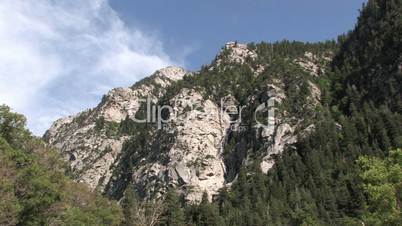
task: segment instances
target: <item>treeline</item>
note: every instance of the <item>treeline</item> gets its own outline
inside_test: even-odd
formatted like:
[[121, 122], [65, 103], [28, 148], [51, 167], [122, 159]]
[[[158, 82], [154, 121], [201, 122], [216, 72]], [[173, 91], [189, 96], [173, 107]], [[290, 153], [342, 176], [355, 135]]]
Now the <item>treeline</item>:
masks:
[[[263, 58], [260, 63], [276, 62], [265, 72], [271, 76], [289, 76], [300, 75], [301, 79], [307, 78], [297, 69], [293, 69], [285, 59], [301, 56], [307, 49], [317, 54], [332, 50], [335, 56], [329, 71], [317, 80], [323, 90], [323, 106], [315, 120], [315, 132], [298, 142], [295, 149], [286, 150], [267, 175], [261, 174], [257, 158], [252, 165], [240, 164], [237, 179], [230, 189], [223, 189], [215, 201], [210, 204], [204, 201], [198, 205], [187, 205], [181, 202], [181, 207], [171, 211], [183, 211], [185, 215], [184, 219], [178, 223], [165, 223], [161, 225], [346, 225], [400, 225], [402, 218], [401, 204], [402, 200], [401, 156], [402, 138], [401, 92], [402, 76], [402, 0], [370, 0], [363, 9], [355, 30], [346, 35], [340, 36], [338, 46], [331, 42], [314, 45], [288, 42], [251, 45]], [[202, 71], [197, 85], [205, 90], [207, 94], [218, 99], [230, 93], [241, 101], [246, 96], [252, 95], [262, 81], [255, 80], [248, 69], [234, 67], [233, 71]], [[246, 155], [250, 155], [260, 148], [252, 133], [233, 138], [232, 147], [243, 138], [249, 144]], [[194, 77], [182, 82], [183, 86], [193, 86]], [[297, 104], [297, 98], [290, 98], [289, 111]], [[236, 71], [247, 75], [244, 80], [237, 75]], [[259, 79], [264, 78], [264, 72]]]
[[86, 186], [72, 182], [66, 175], [67, 168], [57, 152], [46, 147], [43, 141], [32, 136], [25, 126], [26, 121], [24, 116], [11, 112], [9, 107], [2, 105], [0, 109], [0, 225], [58, 225], [119, 225], [123, 217], [121, 209], [115, 201], [111, 201], [94, 192], [90, 192]]
[[[25, 118], [2, 105], [0, 110], [0, 225], [114, 225], [141, 226], [145, 225], [174, 226], [188, 225], [203, 226], [330, 225], [400, 225], [402, 221], [402, 150], [397, 148], [402, 147], [402, 0], [369, 0], [362, 11], [355, 29], [335, 42], [312, 44], [285, 41], [272, 44], [264, 43], [248, 45], [260, 55], [257, 61], [247, 61], [253, 69], [262, 63], [270, 66], [256, 78], [249, 66], [224, 63], [220, 69], [203, 68], [198, 75], [188, 77], [169, 88], [161, 102], [167, 101], [180, 89], [185, 87], [200, 89], [205, 95], [218, 103], [221, 98], [230, 94], [242, 104], [250, 104], [249, 96], [258, 95], [257, 105], [265, 100], [260, 94], [264, 89], [264, 85], [278, 78], [285, 79], [287, 100], [283, 105], [285, 111], [291, 112], [314, 123], [315, 129], [309, 136], [300, 138], [295, 148], [289, 148], [277, 159], [275, 165], [266, 176], [259, 168], [259, 160], [262, 144], [252, 130], [232, 135], [224, 153], [235, 158], [225, 159], [230, 171], [237, 174], [237, 178], [230, 188], [224, 188], [211, 204], [205, 196], [199, 204], [188, 204], [174, 191], [169, 191], [164, 200], [143, 201], [137, 189], [126, 184], [112, 189], [114, 198], [120, 198], [125, 189], [125, 195], [119, 206], [97, 194], [89, 192], [85, 186], [74, 183], [66, 176], [66, 168], [57, 154], [31, 135], [25, 128]], [[147, 145], [148, 125], [134, 126], [127, 120], [120, 125], [121, 132], [135, 136], [126, 145], [121, 167], [126, 174], [120, 175], [119, 179], [128, 179], [131, 175], [130, 170], [138, 159], [137, 154], [146, 153], [151, 158], [155, 157]], [[307, 51], [324, 56], [331, 53], [336, 56], [324, 75], [314, 78], [291, 62]], [[307, 79], [319, 84], [322, 91], [322, 105], [313, 112], [304, 112], [308, 94], [306, 87]], [[251, 112], [245, 112], [243, 120], [251, 125], [250, 116]], [[247, 144], [242, 153], [236, 147], [239, 142]], [[104, 122], [100, 121], [96, 124], [98, 129], [106, 128]], [[244, 164], [244, 158], [253, 159], [252, 164]]]

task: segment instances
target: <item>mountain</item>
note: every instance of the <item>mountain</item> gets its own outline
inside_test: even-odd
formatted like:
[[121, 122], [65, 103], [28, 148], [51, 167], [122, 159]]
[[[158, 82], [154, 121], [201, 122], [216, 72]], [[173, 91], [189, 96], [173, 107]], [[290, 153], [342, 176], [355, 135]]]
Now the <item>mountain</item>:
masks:
[[361, 102], [372, 102], [377, 106], [386, 104], [391, 109], [400, 113], [402, 104], [401, 96], [402, 92], [401, 87], [402, 59], [401, 55], [402, 49], [402, 22], [401, 17], [402, 11], [400, 1], [390, 0], [392, 1], [369, 1], [366, 7], [362, 10], [361, 15], [354, 31], [343, 38], [343, 42], [340, 53], [338, 54], [333, 63], [335, 70], [339, 72], [336, 77], [339, 81], [336, 85], [335, 89], [338, 93], [338, 97], [343, 98], [344, 105], [350, 103], [343, 97], [352, 95], [357, 96], [351, 92], [358, 92]]
[[[132, 183], [140, 194], [149, 198], [162, 196], [172, 187], [180, 191], [189, 202], [200, 202], [205, 191], [210, 201], [224, 187], [231, 183], [237, 176], [240, 165], [251, 160], [247, 155], [247, 148], [257, 149], [253, 160], [261, 160], [261, 169], [266, 173], [274, 163], [274, 158], [282, 152], [286, 146], [296, 143], [298, 134], [307, 133], [314, 128], [315, 109], [321, 107], [321, 93], [318, 82], [330, 63], [333, 53], [330, 48], [334, 43], [323, 44], [321, 50], [316, 50], [318, 45], [306, 45], [299, 43], [279, 43], [275, 45], [263, 44], [253, 46], [232, 42], [227, 43], [215, 60], [201, 71], [190, 73], [181, 68], [169, 67], [161, 70], [128, 88], [117, 88], [109, 92], [97, 107], [67, 118], [58, 120], [45, 134], [45, 140], [59, 149], [69, 162], [75, 179], [118, 199], [122, 197], [128, 185]], [[274, 126], [256, 127], [250, 119], [239, 120], [240, 110], [250, 115], [260, 105], [261, 118], [268, 109], [264, 104], [269, 98], [277, 104]], [[148, 111], [151, 104], [156, 107], [169, 106], [172, 110], [167, 117], [162, 111], [154, 118], [163, 120], [163, 128], [158, 128], [157, 122], [135, 123], [133, 120]], [[269, 51], [288, 47], [297, 45], [300, 49], [293, 55], [277, 56]], [[257, 147], [246, 147], [249, 139], [245, 133], [254, 135], [253, 142], [258, 143]], [[243, 137], [244, 141], [235, 140], [234, 136]]]
[[110, 179], [112, 172], [110, 169], [120, 155], [124, 142], [130, 138], [127, 135], [119, 133], [119, 126], [121, 122], [127, 118], [134, 117], [141, 106], [140, 99], [146, 97], [154, 101], [163, 95], [163, 90], [173, 82], [181, 79], [186, 73], [182, 68], [169, 67], [158, 71], [154, 74], [129, 88], [118, 88], [111, 90], [108, 94], [103, 97], [102, 101], [96, 108], [85, 111], [73, 117], [69, 117], [56, 121], [50, 129], [45, 134], [45, 140], [61, 150], [66, 159], [70, 161], [72, 170], [78, 181], [88, 184], [90, 188], [94, 189], [99, 186], [102, 191]]
[[117, 202], [109, 200], [99, 194], [92, 192], [83, 184], [74, 183], [66, 174], [65, 162], [61, 161], [59, 154], [54, 150], [47, 147], [41, 139], [33, 137], [25, 127], [26, 119], [22, 115], [12, 112], [10, 108], [0, 104], [0, 225], [4, 226], [23, 225], [119, 225], [123, 215], [122, 211]]
[[[0, 188], [0, 225], [156, 225], [160, 226], [185, 225], [215, 226], [312, 225], [399, 225], [402, 220], [402, 95], [402, 0], [370, 0], [363, 8], [354, 30], [338, 37], [338, 41], [311, 43], [283, 41], [272, 43], [227, 43], [210, 64], [202, 66], [199, 71], [190, 72], [178, 67], [166, 67], [127, 88], [115, 88], [105, 95], [99, 105], [76, 115], [57, 120], [41, 140], [31, 136], [24, 126], [25, 119], [4, 106], [0, 107]], [[61, 153], [62, 162], [52, 148]]]

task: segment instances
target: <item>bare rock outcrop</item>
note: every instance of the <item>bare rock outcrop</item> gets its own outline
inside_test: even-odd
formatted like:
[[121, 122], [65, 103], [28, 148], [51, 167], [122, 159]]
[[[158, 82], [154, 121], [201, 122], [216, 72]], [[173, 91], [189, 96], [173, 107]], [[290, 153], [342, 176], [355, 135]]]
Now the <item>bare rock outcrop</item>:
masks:
[[102, 191], [109, 181], [112, 174], [111, 169], [122, 149], [122, 145], [127, 139], [127, 137], [118, 135], [118, 127], [120, 122], [126, 118], [133, 118], [146, 97], [156, 100], [163, 94], [164, 90], [155, 91], [157, 87], [167, 87], [173, 82], [182, 79], [187, 73], [184, 69], [176, 67], [167, 67], [156, 72], [144, 81], [136, 84], [129, 88], [115, 88], [103, 97], [102, 101], [96, 108], [85, 111], [76, 115], [57, 120], [45, 134], [44, 139], [50, 144], [59, 149], [66, 160], [68, 161], [74, 176], [77, 181], [85, 183], [92, 189], [98, 188]]
[[[180, 191], [184, 193], [187, 200], [191, 202], [196, 202], [200, 201], [204, 192], [208, 194], [210, 200], [212, 196], [217, 194], [219, 189], [223, 187], [225, 183], [225, 167], [222, 155], [222, 148], [225, 136], [230, 125], [229, 117], [226, 113], [221, 114], [220, 109], [216, 104], [209, 100], [204, 100], [201, 94], [194, 90], [182, 89], [175, 97], [170, 100], [170, 104], [174, 110], [168, 123], [162, 132], [162, 136], [174, 134], [170, 150], [166, 150], [167, 162], [149, 162], [144, 165], [138, 166], [133, 170], [133, 181], [137, 184], [147, 185], [162, 184], [157, 192], [164, 193], [169, 186], [175, 187]], [[152, 189], [147, 189], [149, 193]]]
[[317, 77], [324, 74], [325, 73], [325, 69], [327, 65], [331, 60], [331, 53], [326, 54], [328, 55], [322, 56], [318, 56], [314, 54], [311, 52], [305, 52], [304, 56], [294, 60], [295, 63], [297, 64], [307, 72], [312, 75]]
[[[247, 146], [242, 139], [254, 139], [259, 142], [258, 152], [252, 158], [259, 158], [261, 170], [266, 173], [272, 168], [282, 152], [296, 143], [298, 138], [314, 131], [314, 124], [305, 119], [314, 115], [314, 110], [321, 102], [321, 92], [319, 86], [313, 82], [320, 74], [324, 73], [326, 59], [308, 52], [303, 57], [296, 59], [285, 58], [283, 62], [299, 66], [299, 70], [285, 71], [268, 71], [271, 61], [260, 65], [261, 61], [255, 49], [244, 44], [230, 42], [225, 45], [221, 52], [207, 69], [215, 73], [234, 68], [239, 64], [250, 67], [258, 84], [248, 84], [250, 89], [239, 94], [236, 90], [215, 90], [202, 87], [205, 78], [194, 78], [194, 84], [188, 84], [192, 79], [177, 82], [187, 76], [204, 76], [204, 74], [190, 73], [179, 67], [168, 67], [157, 71], [152, 75], [127, 88], [115, 88], [108, 92], [97, 107], [85, 111], [76, 115], [57, 120], [45, 134], [44, 139], [51, 145], [58, 148], [69, 164], [75, 180], [86, 184], [93, 189], [98, 189], [106, 194], [118, 199], [122, 197], [126, 188], [131, 184], [146, 198], [162, 197], [170, 188], [174, 188], [190, 202], [199, 202], [205, 192], [211, 201], [220, 189], [231, 184], [235, 178], [241, 165], [247, 164]], [[129, 124], [132, 131], [125, 133], [120, 130], [129, 120], [134, 121], [138, 112], [142, 113], [144, 104], [147, 100], [156, 105], [164, 104], [169, 111], [151, 118], [164, 123], [145, 127]], [[240, 112], [243, 107], [248, 108], [248, 116], [258, 109], [264, 116], [260, 115], [267, 125], [250, 122], [242, 124]], [[291, 107], [295, 103], [299, 104], [298, 108], [307, 112], [299, 112]], [[299, 90], [309, 94], [300, 101]], [[239, 139], [229, 144], [229, 140], [234, 135]], [[237, 84], [230, 89], [241, 89], [241, 84]], [[274, 116], [265, 117], [270, 111], [274, 112]], [[210, 86], [214, 86], [214, 81], [208, 81]], [[273, 101], [274, 105], [270, 106], [267, 100]], [[234, 164], [227, 163], [234, 159]], [[220, 84], [221, 89], [226, 84]]]
[[[266, 152], [261, 161], [260, 166], [263, 173], [267, 173], [274, 165], [277, 159], [284, 150], [288, 147], [290, 147], [298, 141], [298, 135], [311, 133], [314, 129], [314, 124], [304, 124], [305, 119], [293, 115], [286, 111], [280, 109], [280, 107], [287, 97], [284, 90], [284, 84], [279, 80], [267, 85], [267, 90], [265, 95], [271, 100], [273, 100], [275, 103], [270, 110], [276, 112], [272, 119], [271, 125], [263, 127], [260, 134], [264, 141]], [[306, 111], [314, 109], [320, 102], [321, 98], [321, 92], [317, 85], [316, 85], [310, 81], [307, 81], [309, 92], [304, 108]], [[266, 106], [266, 111], [269, 111]]]
[[[262, 73], [265, 69], [266, 65], [260, 65], [260, 64], [253, 66], [249, 63], [254, 61], [258, 58], [258, 54], [253, 50], [252, 50], [245, 44], [240, 43], [236, 42], [229, 42], [225, 44], [225, 45], [208, 70], [212, 70], [216, 68], [221, 68], [223, 63], [228, 64], [248, 64], [254, 73], [255, 77]], [[222, 67], [226, 68], [227, 66]]]

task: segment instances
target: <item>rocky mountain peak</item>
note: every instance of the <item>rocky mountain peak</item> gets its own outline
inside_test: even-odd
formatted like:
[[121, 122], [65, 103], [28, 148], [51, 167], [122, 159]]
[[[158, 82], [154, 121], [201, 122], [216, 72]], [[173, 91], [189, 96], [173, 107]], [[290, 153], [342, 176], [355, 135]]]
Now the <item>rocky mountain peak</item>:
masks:
[[[226, 43], [221, 53], [228, 52], [227, 58], [226, 61], [230, 63], [238, 63], [242, 64], [247, 60], [245, 59], [249, 58], [253, 60], [257, 58], [257, 52], [253, 51], [248, 48], [247, 44], [244, 44], [236, 42], [230, 42]], [[220, 57], [220, 61], [223, 61], [222, 57]]]
[[181, 80], [188, 72], [182, 68], [181, 67], [173, 66], [168, 66], [168, 67], [160, 69], [154, 73], [156, 74], [154, 75], [165, 77], [170, 79], [174, 81]]
[[170, 66], [156, 71], [154, 74], [129, 88], [116, 88], [111, 90], [103, 97], [101, 102], [97, 107], [87, 110], [76, 115], [57, 120], [45, 134], [44, 139], [50, 144], [59, 149], [65, 158], [69, 162], [76, 180], [88, 184], [90, 188], [94, 189], [98, 187], [102, 191], [110, 179], [112, 173], [111, 168], [117, 159], [121, 152], [123, 143], [127, 140], [126, 136], [118, 134], [119, 124], [127, 118], [134, 118], [142, 103], [148, 98], [156, 102], [164, 93], [166, 89], [159, 89], [156, 87], [167, 87], [172, 83], [181, 79], [187, 72], [183, 68]]
[[[199, 202], [205, 192], [210, 201], [224, 187], [229, 187], [237, 175], [239, 164], [247, 164], [246, 148], [241, 140], [234, 141], [232, 137], [241, 137], [248, 130], [262, 146], [256, 155], [261, 163], [261, 169], [265, 174], [272, 168], [278, 156], [289, 146], [294, 144], [300, 131], [309, 132], [313, 127], [304, 117], [310, 111], [309, 117], [314, 117], [314, 108], [320, 104], [321, 92], [314, 79], [319, 70], [326, 69], [321, 65], [322, 57], [306, 51], [304, 55], [292, 56], [293, 61], [283, 56], [281, 63], [299, 67], [291, 72], [273, 70], [266, 72], [270, 67], [266, 58], [270, 58], [270, 47], [261, 47], [269, 50], [261, 56], [257, 54], [257, 48], [235, 42], [228, 42], [207, 71], [191, 73], [179, 67], [171, 66], [159, 70], [128, 88], [115, 88], [108, 92], [97, 107], [83, 112], [77, 115], [56, 121], [46, 134], [45, 139], [48, 143], [60, 149], [71, 167], [75, 179], [118, 199], [124, 196], [125, 190], [130, 183], [145, 198], [161, 197], [172, 187], [179, 191], [190, 202]], [[242, 109], [246, 108], [251, 116], [258, 104], [265, 105], [258, 108], [265, 117], [269, 110], [276, 110], [275, 126], [271, 127], [258, 127], [246, 125], [240, 121], [233, 121]], [[148, 98], [156, 111], [162, 106], [168, 105], [173, 111], [167, 115], [168, 121], [160, 128], [156, 126], [155, 120], [162, 118], [153, 115], [144, 117], [143, 113], [149, 114]], [[244, 70], [251, 75], [225, 73], [226, 69], [231, 70], [248, 65], [251, 70]], [[289, 102], [295, 103], [295, 99], [304, 99], [299, 93], [304, 90], [305, 99], [297, 106], [289, 105]], [[152, 119], [145, 124], [133, 123], [137, 117]], [[274, 100], [277, 105], [271, 108], [265, 104], [268, 99]], [[183, 85], [180, 80], [187, 75], [191, 75]], [[250, 83], [254, 79], [259, 82]], [[303, 113], [296, 110], [303, 109]]]
[[[209, 70], [213, 70], [213, 69], [217, 68], [224, 69], [232, 66], [227, 65], [240, 64], [247, 64], [254, 73], [255, 76], [257, 76], [264, 70], [266, 65], [260, 65], [262, 64], [254, 65], [250, 64], [258, 58], [258, 54], [253, 50], [249, 48], [247, 44], [240, 43], [236, 42], [227, 42], [216, 57], [209, 68]], [[221, 68], [223, 64], [223, 68]]]

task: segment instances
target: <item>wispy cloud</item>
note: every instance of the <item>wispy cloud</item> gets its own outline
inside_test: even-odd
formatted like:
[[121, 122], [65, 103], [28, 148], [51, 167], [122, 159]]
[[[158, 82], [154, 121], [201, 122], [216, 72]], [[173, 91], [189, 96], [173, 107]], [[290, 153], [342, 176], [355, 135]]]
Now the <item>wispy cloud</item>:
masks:
[[175, 63], [164, 53], [161, 41], [143, 31], [133, 28], [127, 28], [117, 14], [109, 5], [107, 0], [0, 0], [0, 103], [5, 103], [27, 116], [30, 129], [36, 134], [40, 135], [49, 127], [52, 121], [62, 116], [68, 115], [89, 107], [94, 106], [108, 89], [118, 86], [129, 85], [157, 69]]

